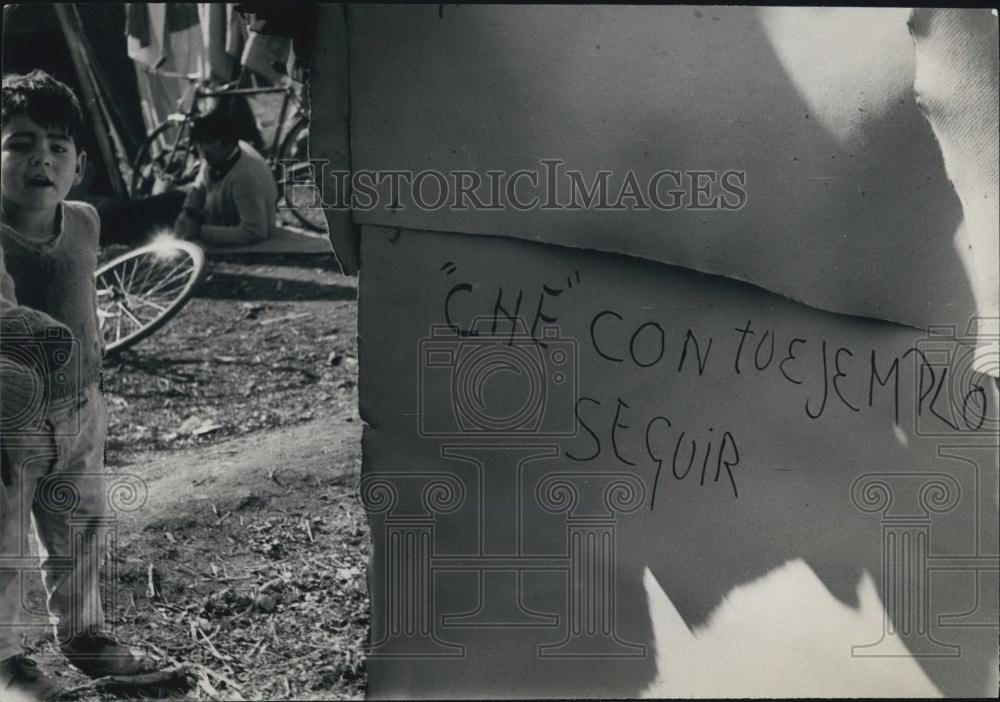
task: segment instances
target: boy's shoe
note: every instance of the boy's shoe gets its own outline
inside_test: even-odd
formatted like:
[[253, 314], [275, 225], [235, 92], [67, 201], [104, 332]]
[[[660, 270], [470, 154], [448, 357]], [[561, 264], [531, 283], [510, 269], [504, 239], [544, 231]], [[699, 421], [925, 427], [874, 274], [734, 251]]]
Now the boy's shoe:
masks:
[[63, 654], [70, 662], [85, 674], [93, 678], [97, 678], [111, 675], [118, 676], [133, 676], [151, 672], [156, 669], [156, 664], [149, 658], [134, 651], [129, 647], [106, 635], [77, 636], [60, 647]]
[[24, 655], [16, 655], [0, 661], [0, 699], [6, 700], [19, 701], [49, 700], [57, 697], [64, 691], [61, 687], [43, 674], [38, 668], [36, 662]]

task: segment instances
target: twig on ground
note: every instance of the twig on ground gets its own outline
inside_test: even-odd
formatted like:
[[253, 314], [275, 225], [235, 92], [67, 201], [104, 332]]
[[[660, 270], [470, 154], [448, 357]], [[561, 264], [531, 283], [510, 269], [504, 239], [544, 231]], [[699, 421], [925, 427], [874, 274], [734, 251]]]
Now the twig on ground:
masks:
[[259, 593], [263, 593], [270, 589], [276, 587], [285, 583], [285, 579], [279, 576], [272, 579], [268, 581], [261, 585], [258, 591]]
[[223, 662], [227, 667], [232, 658], [219, 652], [208, 636], [198, 627], [194, 628], [198, 634], [199, 632], [202, 640], [207, 647], [210, 653], [219, 660]]
[[201, 630], [202, 635], [206, 642], [210, 642], [221, 630], [221, 625], [217, 625], [214, 631], [209, 635], [205, 635], [204, 630]]
[[[242, 695], [244, 691], [237, 683], [230, 678], [222, 675], [211, 669], [199, 664], [195, 664], [199, 671], [203, 672], [221, 682], [225, 684], [234, 691], [235, 694], [240, 695], [239, 699], [243, 699]], [[216, 692], [216, 696], [220, 693]]]
[[204, 691], [213, 699], [219, 699], [220, 694], [216, 688], [210, 682], [206, 673], [207, 669], [202, 668], [199, 672], [201, 673], [198, 679], [198, 686]]
[[150, 563], [147, 570], [147, 596], [151, 599], [155, 599], [157, 595], [157, 591], [154, 579], [154, 565]]
[[258, 649], [262, 647], [265, 643], [264, 639], [258, 640], [247, 654], [246, 656], [246, 660], [251, 660], [254, 656]]

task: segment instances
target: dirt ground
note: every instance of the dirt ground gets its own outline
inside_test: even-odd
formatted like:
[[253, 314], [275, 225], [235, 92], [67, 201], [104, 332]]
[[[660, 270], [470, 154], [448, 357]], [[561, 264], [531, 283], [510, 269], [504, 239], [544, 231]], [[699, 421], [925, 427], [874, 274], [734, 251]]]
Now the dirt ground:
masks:
[[[360, 471], [360, 421], [357, 412], [356, 279], [341, 275], [331, 256], [256, 256], [211, 256], [208, 276], [186, 307], [167, 326], [129, 351], [106, 361], [104, 387], [111, 414], [107, 454], [108, 469], [141, 478], [149, 489], [145, 505], [137, 511], [118, 515], [119, 543], [106, 566], [106, 582], [118, 584], [110, 596], [109, 616], [119, 637], [144, 647], [163, 664], [192, 664], [196, 687], [177, 697], [189, 699], [343, 699], [363, 696], [365, 673], [362, 646], [367, 636], [369, 611], [365, 572], [370, 543], [364, 512], [355, 495]], [[50, 638], [40, 637], [28, 642], [43, 666], [67, 688], [87, 683], [55, 654]], [[121, 699], [115, 695], [84, 688], [71, 698], [83, 700]]]

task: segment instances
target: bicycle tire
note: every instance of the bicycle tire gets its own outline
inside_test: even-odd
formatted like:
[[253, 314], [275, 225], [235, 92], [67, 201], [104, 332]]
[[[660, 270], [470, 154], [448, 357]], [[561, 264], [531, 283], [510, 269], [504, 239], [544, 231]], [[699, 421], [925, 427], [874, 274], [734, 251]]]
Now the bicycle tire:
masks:
[[[275, 162], [275, 179], [279, 186], [279, 204], [284, 203], [282, 210], [290, 212], [305, 229], [317, 232], [326, 232], [325, 212], [322, 207], [297, 207], [294, 199], [289, 203], [284, 177], [288, 172], [282, 168], [281, 160], [307, 161], [308, 157], [309, 117], [302, 117], [292, 127], [283, 139], [278, 151], [278, 156]], [[313, 202], [323, 194], [317, 191], [314, 178], [308, 177], [300, 180], [293, 177], [297, 189], [306, 189], [308, 202]]]
[[[188, 139], [183, 161], [179, 162], [179, 173], [176, 163], [173, 173], [167, 171], [164, 165], [165, 160], [174, 150], [174, 145], [178, 143], [183, 144], [186, 130], [186, 118], [170, 117], [152, 131], [140, 148], [133, 162], [130, 194], [133, 199], [145, 197], [152, 195], [158, 180], [174, 187], [183, 185], [193, 181], [197, 174], [197, 169], [191, 166], [198, 163]], [[168, 131], [181, 129], [180, 139], [175, 136], [167, 137]], [[164, 148], [160, 140], [166, 140], [170, 147]]]
[[[156, 242], [123, 254], [102, 266], [95, 272], [101, 332], [105, 340], [107, 353], [114, 353], [133, 346], [153, 334], [177, 314], [190, 298], [206, 271], [204, 251], [196, 243], [180, 240], [170, 240], [165, 242]], [[147, 320], [144, 313], [133, 308], [134, 298], [145, 297], [138, 301], [159, 310]], [[115, 319], [115, 331], [104, 328], [106, 319]], [[122, 336], [122, 320], [135, 328]], [[155, 292], [158, 299], [168, 295], [163, 305], [151, 302]], [[179, 256], [184, 257], [178, 266], [170, 264]], [[139, 273], [144, 264], [147, 269]]]

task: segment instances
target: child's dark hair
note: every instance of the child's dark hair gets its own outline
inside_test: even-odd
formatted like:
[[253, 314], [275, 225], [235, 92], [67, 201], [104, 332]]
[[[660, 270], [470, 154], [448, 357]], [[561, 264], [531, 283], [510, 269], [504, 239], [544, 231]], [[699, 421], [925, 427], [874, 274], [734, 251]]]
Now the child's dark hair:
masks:
[[192, 142], [221, 142], [225, 144], [234, 145], [238, 142], [238, 137], [235, 133], [234, 123], [231, 115], [224, 110], [216, 109], [193, 119], [190, 135]]
[[36, 69], [27, 74], [10, 74], [3, 77], [2, 84], [2, 113], [0, 124], [5, 125], [14, 117], [22, 114], [41, 126], [64, 129], [79, 148], [83, 129], [83, 114], [79, 101], [71, 88], [42, 70]]

